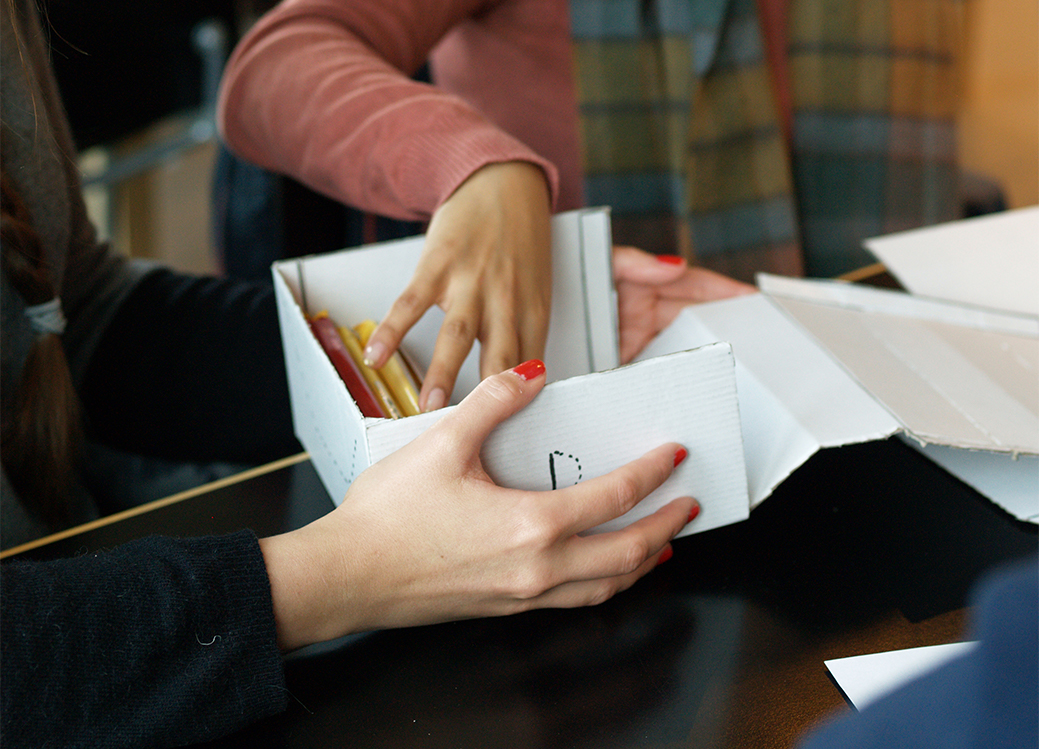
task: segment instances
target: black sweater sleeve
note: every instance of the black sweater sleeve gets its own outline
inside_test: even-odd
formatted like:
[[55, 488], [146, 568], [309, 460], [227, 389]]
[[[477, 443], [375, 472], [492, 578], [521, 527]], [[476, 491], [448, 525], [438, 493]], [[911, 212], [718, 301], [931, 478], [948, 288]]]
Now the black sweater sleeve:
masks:
[[5, 747], [90, 746], [173, 746], [213, 739], [285, 708], [287, 696], [280, 654], [277, 649], [269, 581], [256, 537], [249, 530], [226, 536], [182, 540], [154, 537], [122, 545], [108, 552], [52, 562], [6, 562], [2, 567], [0, 608], [2, 741]]

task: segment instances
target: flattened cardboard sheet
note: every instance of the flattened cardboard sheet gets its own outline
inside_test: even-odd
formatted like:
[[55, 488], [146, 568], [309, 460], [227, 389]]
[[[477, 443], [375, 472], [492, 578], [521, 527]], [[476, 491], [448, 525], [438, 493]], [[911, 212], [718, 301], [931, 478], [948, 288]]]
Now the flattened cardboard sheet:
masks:
[[756, 294], [689, 307], [639, 355], [649, 358], [719, 340], [729, 341], [734, 352], [750, 501], [752, 508], [771, 495], [775, 488], [819, 449], [888, 437], [900, 428], [898, 421], [875, 401], [848, 374], [763, 295]]
[[922, 451], [1020, 519], [1037, 521], [1039, 506], [1039, 320], [915, 297], [908, 294], [846, 284], [762, 276], [758, 282], [765, 293], [689, 307], [642, 354], [648, 357], [717, 340], [730, 341], [734, 351], [751, 505], [761, 503], [787, 476], [821, 448], [885, 438], [900, 431]]
[[904, 293], [837, 282], [806, 281], [762, 275], [758, 282], [763, 291], [822, 346], [920, 442], [1009, 453], [1039, 454], [1039, 320], [966, 309], [950, 303], [918, 299]]

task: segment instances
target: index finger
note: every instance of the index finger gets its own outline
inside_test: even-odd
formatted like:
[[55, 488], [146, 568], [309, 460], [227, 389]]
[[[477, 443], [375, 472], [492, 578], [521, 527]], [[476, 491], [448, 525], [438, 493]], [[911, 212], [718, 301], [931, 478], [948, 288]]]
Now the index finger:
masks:
[[397, 350], [405, 335], [435, 302], [435, 298], [431, 288], [421, 278], [417, 272], [415, 277], [393, 303], [390, 309], [376, 327], [369, 338], [364, 350], [365, 363], [377, 369], [385, 365], [392, 353]]

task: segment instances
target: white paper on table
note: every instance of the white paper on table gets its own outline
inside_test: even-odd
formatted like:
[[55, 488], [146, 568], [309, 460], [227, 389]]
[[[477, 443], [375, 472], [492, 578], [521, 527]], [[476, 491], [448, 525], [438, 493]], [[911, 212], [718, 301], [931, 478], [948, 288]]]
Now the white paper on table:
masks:
[[826, 666], [841, 689], [856, 709], [860, 711], [873, 702], [910, 682], [971, 651], [978, 644], [972, 641], [854, 656], [824, 661]]

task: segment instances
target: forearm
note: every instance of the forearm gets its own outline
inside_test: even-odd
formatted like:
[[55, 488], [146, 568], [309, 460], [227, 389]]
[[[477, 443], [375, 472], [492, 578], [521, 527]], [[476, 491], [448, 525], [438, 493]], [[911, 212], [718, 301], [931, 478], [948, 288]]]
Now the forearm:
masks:
[[284, 677], [275, 639], [267, 577], [254, 535], [246, 532], [218, 538], [177, 541], [153, 538], [127, 544], [106, 553], [53, 562], [6, 563], [3, 568], [2, 651], [4, 674], [2, 685], [3, 735], [14, 745], [166, 746], [211, 739], [285, 708]]
[[289, 0], [262, 19], [237, 48], [228, 65], [222, 87], [218, 116], [227, 144], [245, 158], [273, 170], [292, 175], [313, 188], [348, 204], [397, 218], [425, 220], [469, 175], [488, 163], [521, 160], [543, 167], [555, 194], [556, 168], [519, 141], [501, 130], [459, 97], [408, 78], [448, 29], [480, 3], [450, 3], [404, 0], [394, 3], [345, 3], [340, 0]]
[[339, 605], [340, 598], [356, 594], [359, 580], [351, 580], [339, 563], [347, 561], [329, 550], [341, 548], [338, 540], [325, 535], [321, 529], [322, 523], [318, 522], [292, 532], [261, 539], [260, 544], [270, 582], [278, 646], [283, 653], [314, 643], [326, 641], [360, 630], [360, 625], [351, 618], [355, 611]]

